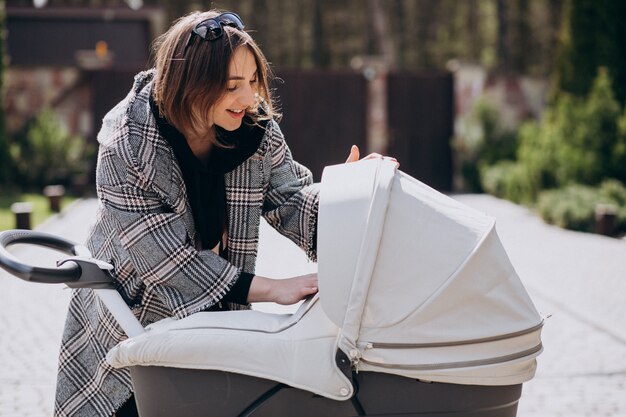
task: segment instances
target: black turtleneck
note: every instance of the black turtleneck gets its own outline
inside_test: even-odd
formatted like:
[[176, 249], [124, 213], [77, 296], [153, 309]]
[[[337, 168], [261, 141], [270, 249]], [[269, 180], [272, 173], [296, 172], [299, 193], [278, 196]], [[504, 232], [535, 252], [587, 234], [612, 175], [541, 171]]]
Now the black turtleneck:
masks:
[[[203, 249], [211, 249], [220, 244], [220, 256], [227, 258], [228, 248], [221, 248], [222, 237], [227, 227], [226, 199], [224, 175], [239, 166], [256, 152], [265, 132], [265, 125], [257, 126], [246, 116], [240, 128], [234, 131], [228, 131], [216, 126], [216, 132], [221, 142], [229, 147], [213, 146], [205, 163], [198, 159], [189, 146], [183, 134], [160, 115], [156, 104], [151, 97], [150, 102], [152, 112], [156, 120], [159, 132], [172, 147], [182, 173], [196, 229]], [[247, 303], [247, 298], [253, 274], [241, 271], [240, 277], [223, 299], [227, 301], [243, 304]]]

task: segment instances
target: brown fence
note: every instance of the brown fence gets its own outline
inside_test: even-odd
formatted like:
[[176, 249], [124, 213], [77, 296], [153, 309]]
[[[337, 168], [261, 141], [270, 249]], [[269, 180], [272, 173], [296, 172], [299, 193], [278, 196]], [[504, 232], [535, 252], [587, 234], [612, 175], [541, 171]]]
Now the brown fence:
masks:
[[[284, 117], [281, 126], [295, 158], [313, 171], [315, 179], [319, 180], [324, 166], [344, 162], [351, 144], [356, 144], [365, 154], [367, 133], [367, 81], [360, 72], [282, 70], [277, 73], [285, 82], [276, 84], [276, 92], [282, 106]], [[387, 154], [394, 156], [400, 161], [402, 170], [441, 191], [450, 191], [452, 186], [452, 168], [450, 142], [453, 126], [453, 79], [449, 73], [390, 73], [387, 79], [387, 111], [389, 142]]]
[[94, 139], [101, 126], [102, 118], [120, 101], [126, 96], [131, 89], [136, 71], [116, 70], [110, 70], [106, 71], [98, 71], [89, 73], [87, 76], [91, 86], [92, 100], [92, 108], [95, 124]]
[[[276, 72], [281, 80], [274, 85], [276, 95], [284, 117], [280, 124], [295, 159], [311, 169], [316, 181], [320, 180], [324, 166], [345, 162], [352, 144], [359, 146], [363, 155], [367, 150], [367, 111], [368, 89], [367, 81], [360, 72], [346, 71], [336, 71], [290, 70], [284, 69]], [[453, 82], [450, 74], [442, 73], [419, 74], [409, 73], [391, 73], [387, 80], [388, 125], [389, 143], [387, 154], [397, 157], [401, 164], [401, 169], [412, 176], [441, 191], [451, 191], [452, 171], [450, 142], [453, 124]], [[93, 111], [97, 132], [101, 120], [105, 113], [124, 97], [131, 87], [134, 73], [125, 71], [92, 72]]]
[[452, 159], [450, 142], [453, 132], [453, 82], [452, 75], [447, 73], [430, 73], [423, 74], [397, 73], [388, 75], [388, 115], [389, 145], [388, 154], [396, 156], [401, 163], [402, 170], [432, 187], [441, 191], [450, 191], [452, 187]]
[[[102, 120], [107, 113], [120, 101], [126, 96], [131, 89], [136, 71], [118, 70], [107, 70], [84, 73], [85, 79], [89, 86], [92, 104], [91, 109], [94, 121], [92, 134], [90, 139], [95, 145], [97, 136], [102, 124]], [[93, 164], [89, 181], [95, 185], [95, 171], [96, 161], [94, 157]]]
[[366, 150], [366, 124], [367, 86], [365, 78], [353, 72], [282, 70], [277, 74], [282, 81], [275, 84], [275, 92], [282, 110], [283, 118], [280, 124], [282, 130], [296, 160], [309, 168], [313, 172], [315, 180], [319, 182], [324, 166], [345, 162], [352, 144], [358, 145], [361, 150]]

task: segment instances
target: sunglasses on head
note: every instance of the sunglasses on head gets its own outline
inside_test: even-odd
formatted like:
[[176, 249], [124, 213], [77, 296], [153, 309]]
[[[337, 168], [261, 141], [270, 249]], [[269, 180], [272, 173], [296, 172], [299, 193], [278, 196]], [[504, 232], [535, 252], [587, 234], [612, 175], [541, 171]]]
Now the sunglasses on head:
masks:
[[184, 53], [193, 42], [196, 36], [207, 41], [213, 41], [222, 37], [224, 33], [224, 26], [228, 26], [233, 27], [239, 30], [243, 30], [245, 27], [241, 19], [237, 14], [230, 12], [225, 12], [215, 17], [207, 19], [198, 23], [193, 29], [185, 47]]

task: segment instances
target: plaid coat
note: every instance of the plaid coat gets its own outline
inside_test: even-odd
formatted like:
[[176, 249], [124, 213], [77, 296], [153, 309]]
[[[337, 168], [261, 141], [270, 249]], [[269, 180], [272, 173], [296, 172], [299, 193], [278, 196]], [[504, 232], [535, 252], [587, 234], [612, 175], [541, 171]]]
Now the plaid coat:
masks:
[[[315, 259], [314, 238], [317, 219], [318, 190], [309, 171], [294, 161], [276, 122], [270, 121], [257, 153], [225, 176], [228, 222], [228, 261], [211, 251], [197, 249], [195, 229], [182, 175], [173, 151], [165, 139], [159, 135], [149, 104], [153, 71], [137, 74], [132, 90], [104, 119], [98, 138], [100, 145], [97, 170], [97, 188], [100, 204], [95, 225], [88, 240], [88, 246], [94, 257], [112, 263], [119, 290], [143, 326], [167, 317], [182, 318], [207, 308], [218, 302], [237, 280], [241, 271], [254, 273], [261, 214], [275, 228], [305, 250], [311, 259]], [[126, 336], [91, 290], [79, 288], [72, 295], [61, 346], [54, 416], [110, 416], [131, 396], [132, 388], [129, 371], [112, 369], [104, 360], [106, 353]]]

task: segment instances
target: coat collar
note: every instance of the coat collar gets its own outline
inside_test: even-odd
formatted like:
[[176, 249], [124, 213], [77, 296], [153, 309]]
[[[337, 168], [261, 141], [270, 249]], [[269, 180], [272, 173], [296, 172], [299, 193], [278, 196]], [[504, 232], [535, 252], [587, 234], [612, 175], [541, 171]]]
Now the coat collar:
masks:
[[[158, 193], [160, 198], [176, 212], [181, 215], [188, 233], [194, 240], [196, 236], [194, 222], [189, 203], [182, 173], [172, 148], [165, 138], [160, 133], [150, 105], [150, 98], [154, 76], [154, 70], [139, 73], [135, 78], [135, 83], [128, 97], [125, 125], [126, 136], [125, 145], [145, 184], [151, 184], [153, 190]], [[258, 228], [263, 200], [263, 178], [267, 175], [263, 171], [262, 161], [268, 151], [273, 125], [269, 123], [256, 152], [242, 164], [225, 175], [227, 210], [229, 218], [228, 239], [230, 261], [248, 272], [254, 272], [256, 253], [256, 245], [249, 242], [258, 242]]]

